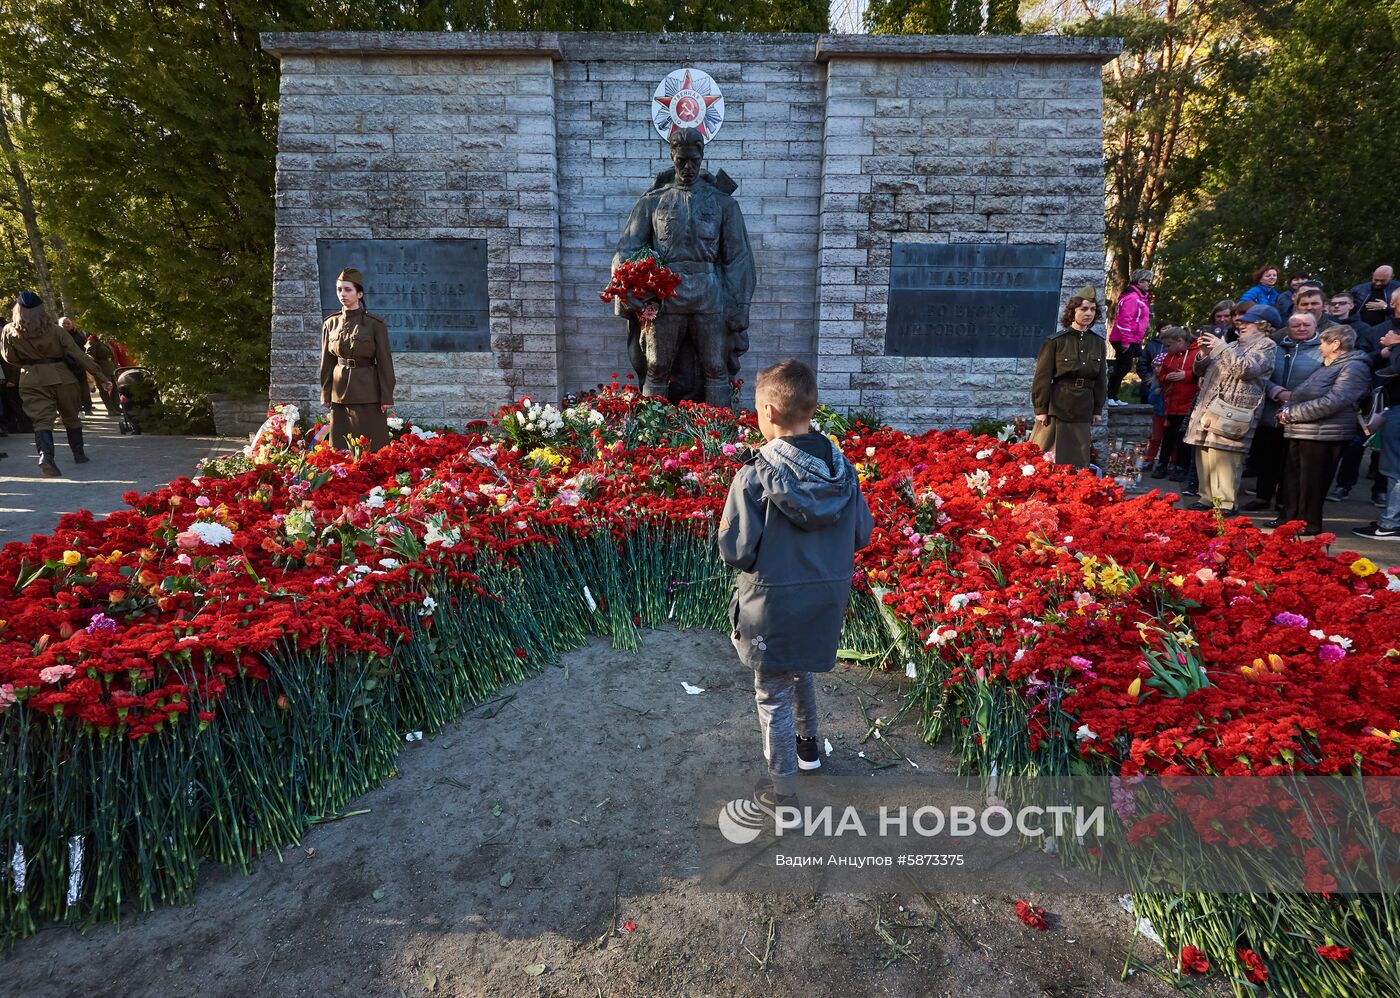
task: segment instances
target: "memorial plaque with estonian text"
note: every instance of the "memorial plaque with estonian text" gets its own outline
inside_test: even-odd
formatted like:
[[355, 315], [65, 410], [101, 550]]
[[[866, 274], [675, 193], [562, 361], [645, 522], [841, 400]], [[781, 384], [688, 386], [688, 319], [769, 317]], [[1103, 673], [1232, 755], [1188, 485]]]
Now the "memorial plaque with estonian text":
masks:
[[969, 357], [1034, 357], [1043, 339], [1054, 332], [1058, 324], [1064, 256], [1064, 244], [934, 244], [898, 242], [892, 245], [885, 352], [886, 356]]
[[352, 267], [364, 274], [367, 309], [382, 318], [388, 327], [392, 349], [397, 352], [486, 352], [490, 350], [489, 298], [487, 283], [487, 248], [486, 239], [317, 239], [318, 269], [322, 311], [327, 315], [341, 308], [335, 294], [335, 280], [342, 269]]

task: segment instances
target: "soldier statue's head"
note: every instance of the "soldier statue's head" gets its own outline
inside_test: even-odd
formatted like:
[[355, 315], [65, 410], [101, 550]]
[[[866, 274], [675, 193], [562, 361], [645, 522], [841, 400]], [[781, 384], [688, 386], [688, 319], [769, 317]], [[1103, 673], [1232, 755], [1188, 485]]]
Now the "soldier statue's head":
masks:
[[697, 129], [687, 128], [672, 132], [668, 140], [672, 162], [675, 168], [675, 180], [678, 185], [689, 188], [699, 179], [704, 151], [704, 138]]

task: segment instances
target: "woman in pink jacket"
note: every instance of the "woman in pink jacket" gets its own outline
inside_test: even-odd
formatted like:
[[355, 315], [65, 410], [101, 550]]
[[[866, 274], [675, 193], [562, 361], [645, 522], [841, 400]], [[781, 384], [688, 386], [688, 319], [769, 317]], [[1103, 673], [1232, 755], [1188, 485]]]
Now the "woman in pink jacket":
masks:
[[1116, 315], [1108, 337], [1116, 355], [1107, 390], [1107, 405], [1112, 406], [1122, 405], [1117, 398], [1123, 380], [1141, 354], [1150, 321], [1150, 298], [1149, 291], [1152, 275], [1150, 270], [1140, 269], [1132, 273], [1129, 285], [1124, 289], [1118, 301]]

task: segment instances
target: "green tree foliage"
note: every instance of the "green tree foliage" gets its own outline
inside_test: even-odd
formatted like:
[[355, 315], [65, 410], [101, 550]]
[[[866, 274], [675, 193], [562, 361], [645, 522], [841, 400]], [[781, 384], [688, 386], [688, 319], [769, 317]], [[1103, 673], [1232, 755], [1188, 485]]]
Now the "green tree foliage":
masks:
[[1019, 3], [1014, 0], [993, 0], [985, 6], [980, 0], [870, 0], [866, 13], [866, 29], [875, 33], [933, 34], [1016, 33], [1020, 31]]
[[1336, 290], [1365, 279], [1379, 262], [1395, 263], [1393, 208], [1400, 196], [1400, 172], [1391, 167], [1395, 117], [1400, 104], [1400, 4], [1382, 12], [1376, 5], [1335, 0], [1303, 0], [1271, 6], [1273, 16], [1254, 25], [1257, 66], [1245, 75], [1243, 98], [1218, 106], [1199, 149], [1181, 168], [1195, 183], [1191, 197], [1180, 199], [1167, 225], [1159, 258], [1163, 293], [1172, 317], [1196, 322], [1220, 296], [1236, 297], [1250, 285], [1252, 272], [1266, 261], [1282, 265], [1286, 271], [1307, 270]]
[[[394, 4], [365, 0], [11, 0], [0, 8], [0, 95], [24, 111], [13, 138], [35, 189], [53, 283], [66, 291], [78, 323], [133, 346], [164, 384], [183, 386], [187, 393], [259, 391], [268, 381], [278, 83], [278, 62], [260, 50], [260, 32], [284, 30], [674, 30], [825, 31], [827, 3], [804, 0], [690, 5], [648, 0], [399, 0]], [[39, 283], [13, 180], [0, 169], [0, 295]]]
[[1106, 207], [1105, 222], [1110, 294], [1126, 286], [1131, 272], [1152, 262], [1172, 207], [1199, 179], [1181, 164], [1200, 150], [1223, 103], [1238, 95], [1237, 78], [1244, 64], [1241, 39], [1251, 19], [1250, 5], [1232, 0], [1115, 0], [1091, 17], [1066, 25], [1064, 34], [1082, 37], [1117, 37], [1123, 40], [1123, 54], [1106, 67], [1104, 75]]

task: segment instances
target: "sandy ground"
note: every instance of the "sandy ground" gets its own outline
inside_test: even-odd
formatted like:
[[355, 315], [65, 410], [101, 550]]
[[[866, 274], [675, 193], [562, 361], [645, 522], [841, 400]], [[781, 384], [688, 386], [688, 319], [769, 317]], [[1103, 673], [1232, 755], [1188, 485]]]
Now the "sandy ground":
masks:
[[[835, 894], [804, 896], [710, 892], [698, 883], [695, 788], [704, 776], [760, 770], [756, 713], [748, 674], [720, 633], [650, 631], [638, 655], [595, 641], [429, 740], [404, 745], [398, 776], [352, 805], [341, 819], [314, 827], [299, 846], [261, 860], [251, 877], [208, 867], [192, 906], [129, 914], [123, 928], [49, 929], [0, 954], [0, 993], [30, 996], [311, 995], [598, 996], [978, 996], [1166, 994], [1169, 988], [1145, 972], [1118, 982], [1134, 924], [1111, 896], [1032, 897], [1052, 913], [1053, 930], [1037, 934], [1015, 920], [1012, 894], [912, 896]], [[836, 746], [827, 767], [839, 774], [871, 769], [855, 752], [866, 727], [860, 703], [874, 714], [892, 714], [899, 704], [898, 679], [851, 670], [826, 677], [819, 695], [824, 735]], [[925, 768], [947, 770], [949, 753], [920, 744], [910, 724], [893, 729], [895, 745]], [[1150, 958], [1151, 946], [1138, 938], [1135, 951]], [[687, 696], [682, 680], [707, 689]]]

